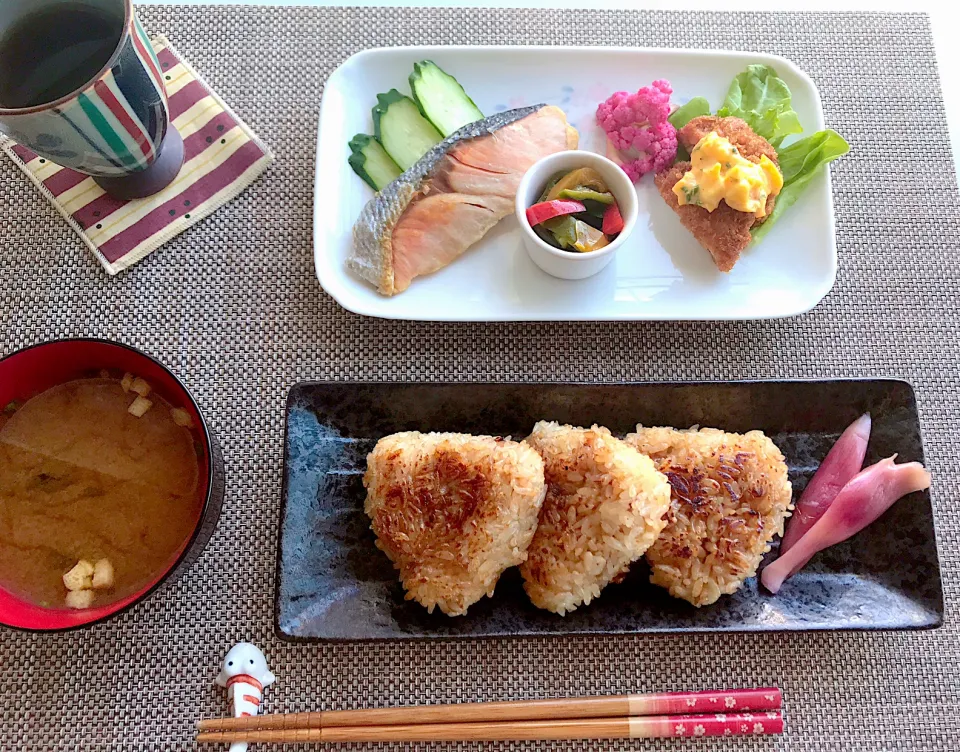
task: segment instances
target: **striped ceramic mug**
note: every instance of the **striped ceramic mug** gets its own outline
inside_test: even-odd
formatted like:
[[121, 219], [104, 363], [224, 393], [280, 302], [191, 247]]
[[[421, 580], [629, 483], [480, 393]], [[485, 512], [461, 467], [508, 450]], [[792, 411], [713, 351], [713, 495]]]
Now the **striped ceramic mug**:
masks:
[[94, 177], [107, 192], [124, 199], [148, 196], [162, 189], [175, 178], [183, 162], [183, 141], [170, 123], [162, 70], [149, 40], [133, 10], [132, 0], [1, 0], [0, 5], [0, 131], [49, 160]]

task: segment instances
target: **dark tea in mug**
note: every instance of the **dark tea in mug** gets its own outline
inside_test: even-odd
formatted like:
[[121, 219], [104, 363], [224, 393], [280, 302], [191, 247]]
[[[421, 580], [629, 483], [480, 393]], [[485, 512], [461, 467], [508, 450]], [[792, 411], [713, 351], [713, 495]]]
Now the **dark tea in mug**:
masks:
[[90, 176], [113, 197], [124, 201], [153, 195], [172, 183], [182, 167], [184, 156], [183, 140], [170, 122], [164, 75], [152, 43], [134, 11], [132, 0], [0, 0], [0, 132], [40, 157]]
[[44, 3], [38, 3], [38, 9], [16, 20], [0, 39], [0, 107], [13, 109], [33, 107], [55, 101], [72, 93], [97, 77], [118, 47], [124, 28], [123, 7], [111, 1], [100, 6], [95, 3], [57, 3], [44, 7]]

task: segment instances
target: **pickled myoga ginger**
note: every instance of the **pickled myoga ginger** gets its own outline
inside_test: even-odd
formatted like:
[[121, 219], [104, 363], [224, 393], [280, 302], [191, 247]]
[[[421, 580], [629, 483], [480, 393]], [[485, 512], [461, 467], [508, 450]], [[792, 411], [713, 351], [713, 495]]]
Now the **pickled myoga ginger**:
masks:
[[790, 518], [780, 546], [780, 555], [785, 554], [823, 515], [843, 488], [862, 468], [871, 429], [871, 418], [869, 414], [864, 414], [844, 431], [825, 457], [819, 468], [805, 489]]
[[895, 464], [895, 456], [883, 460], [863, 470], [844, 486], [833, 502], [820, 518], [791, 548], [763, 570], [761, 580], [764, 586], [773, 593], [777, 593], [785, 580], [804, 567], [815, 554], [856, 534], [872, 523], [897, 501], [908, 494], [929, 488], [931, 480], [930, 474], [917, 462]]

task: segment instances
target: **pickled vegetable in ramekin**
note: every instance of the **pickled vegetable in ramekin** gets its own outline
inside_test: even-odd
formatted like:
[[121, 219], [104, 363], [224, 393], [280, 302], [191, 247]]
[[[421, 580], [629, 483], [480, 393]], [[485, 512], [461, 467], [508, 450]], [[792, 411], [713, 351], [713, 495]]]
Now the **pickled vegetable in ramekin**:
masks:
[[544, 187], [537, 202], [526, 210], [526, 218], [535, 233], [546, 243], [557, 249], [577, 253], [587, 253], [601, 249], [612, 243], [623, 229], [624, 224], [619, 205], [604, 179], [596, 170], [587, 166], [556, 174]]

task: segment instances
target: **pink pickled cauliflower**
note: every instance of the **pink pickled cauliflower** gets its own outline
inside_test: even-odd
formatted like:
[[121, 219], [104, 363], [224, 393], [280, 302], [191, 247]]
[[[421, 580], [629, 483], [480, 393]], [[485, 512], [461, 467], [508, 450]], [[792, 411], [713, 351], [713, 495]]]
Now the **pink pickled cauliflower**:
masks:
[[645, 174], [652, 171], [658, 172], [672, 165], [677, 153], [677, 131], [667, 119], [671, 113], [670, 97], [673, 89], [668, 81], [660, 79], [632, 94], [618, 91], [598, 106], [596, 117], [598, 123], [606, 133], [609, 144], [619, 153], [622, 168], [635, 183]]

